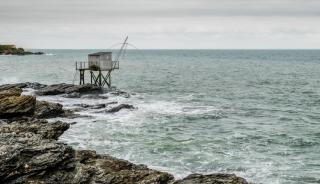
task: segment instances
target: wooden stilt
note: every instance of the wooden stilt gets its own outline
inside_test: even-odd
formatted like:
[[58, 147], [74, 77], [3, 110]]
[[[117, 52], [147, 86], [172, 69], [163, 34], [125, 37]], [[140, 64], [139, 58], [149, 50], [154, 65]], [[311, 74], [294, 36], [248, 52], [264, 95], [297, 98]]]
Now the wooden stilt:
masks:
[[80, 70], [80, 85], [84, 85], [85, 84], [84, 75], [84, 70]]

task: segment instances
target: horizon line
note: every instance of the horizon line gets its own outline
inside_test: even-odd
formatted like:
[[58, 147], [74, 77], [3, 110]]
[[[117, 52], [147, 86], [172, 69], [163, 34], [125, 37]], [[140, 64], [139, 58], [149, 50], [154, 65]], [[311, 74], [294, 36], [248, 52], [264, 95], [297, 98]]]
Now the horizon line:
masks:
[[[151, 49], [145, 48], [136, 48], [138, 49], [132, 48], [128, 48], [125, 50], [320, 50], [320, 48], [149, 48]], [[35, 50], [33, 49], [44, 50], [120, 50], [118, 49], [99, 48], [24, 48], [26, 49], [30, 49]]]

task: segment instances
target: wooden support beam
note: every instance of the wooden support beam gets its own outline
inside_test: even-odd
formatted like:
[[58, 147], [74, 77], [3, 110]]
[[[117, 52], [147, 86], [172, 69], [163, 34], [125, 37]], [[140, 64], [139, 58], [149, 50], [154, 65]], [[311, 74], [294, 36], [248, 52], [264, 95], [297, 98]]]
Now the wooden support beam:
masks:
[[99, 70], [98, 79], [99, 77], [99, 86], [101, 87], [102, 86], [102, 82], [101, 78], [102, 78], [101, 70]]
[[[90, 73], [90, 80], [91, 84], [102, 87], [103, 86], [107, 85], [110, 89], [111, 85], [111, 74], [112, 70], [107, 71], [106, 75], [103, 75], [102, 71], [98, 71], [97, 75], [94, 71], [91, 70]], [[86, 84], [85, 83], [84, 74], [85, 70], [79, 70], [80, 72], [80, 85]]]
[[80, 72], [80, 85], [84, 85], [85, 83], [84, 74], [84, 70], [79, 70]]

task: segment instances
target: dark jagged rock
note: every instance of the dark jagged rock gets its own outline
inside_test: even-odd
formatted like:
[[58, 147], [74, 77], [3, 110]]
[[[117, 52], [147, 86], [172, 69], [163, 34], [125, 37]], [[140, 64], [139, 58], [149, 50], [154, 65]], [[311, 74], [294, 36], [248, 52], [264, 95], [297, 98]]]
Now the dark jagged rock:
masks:
[[32, 54], [37, 55], [43, 55], [45, 53], [43, 52], [35, 52]]
[[89, 84], [84, 84], [86, 85], [73, 85], [73, 86], [66, 89], [65, 92], [68, 94], [72, 93], [77, 92], [81, 94], [92, 93], [98, 93], [102, 92], [102, 88], [100, 87]]
[[106, 103], [106, 106], [114, 104], [117, 104], [119, 102], [114, 101]]
[[156, 183], [154, 184], [167, 183], [173, 180], [173, 176], [167, 173], [152, 170], [143, 165], [136, 165], [124, 160], [117, 159], [107, 155], [99, 155], [92, 151], [76, 151], [67, 145], [56, 141], [59, 135], [68, 128], [67, 124], [62, 122], [50, 123], [44, 121], [35, 120], [27, 122], [23, 121], [0, 125], [0, 181], [2, 183], [80, 183], [78, 182], [92, 183]]
[[146, 183], [144, 184], [151, 183], [158, 184], [171, 182], [174, 179], [173, 176], [167, 173], [154, 170], [148, 168], [144, 165], [136, 165], [124, 160], [119, 159], [106, 155], [99, 155], [94, 151], [83, 150], [76, 152], [76, 158], [80, 163], [94, 167], [99, 175], [93, 175], [92, 180], [96, 183], [104, 183], [108, 184], [117, 183]]
[[75, 104], [75, 105], [80, 107], [83, 108], [98, 109], [106, 108], [107, 106], [112, 104], [116, 104], [119, 102], [107, 102], [109, 103], [97, 104], [92, 105], [86, 104]]
[[47, 86], [47, 85], [35, 82], [26, 82], [25, 84], [27, 85], [26, 88], [31, 88], [37, 90], [38, 90]]
[[91, 109], [101, 109], [106, 107], [108, 105], [104, 104], [97, 104], [93, 106], [92, 105]]
[[36, 98], [32, 96], [8, 96], [10, 97], [6, 97], [0, 98], [0, 118], [6, 118], [10, 117], [27, 115], [31, 115], [34, 113], [36, 101]]
[[97, 93], [102, 92], [102, 89], [99, 87], [92, 85], [88, 84], [82, 85], [77, 85], [67, 84], [61, 83], [63, 84], [58, 84], [50, 85], [40, 89], [41, 90], [36, 91], [36, 94], [41, 95], [52, 95], [65, 94], [78, 93], [82, 94], [89, 93]]
[[85, 104], [76, 104], [74, 105], [82, 108], [88, 108], [93, 107], [93, 105]]
[[54, 85], [50, 85], [43, 88], [37, 91], [36, 90], [36, 94], [41, 95], [56, 95], [65, 93], [65, 92], [66, 89], [75, 86], [71, 84], [56, 84]]
[[100, 96], [96, 94], [103, 92], [103, 88], [93, 85], [89, 84], [81, 85], [65, 84], [65, 83], [49, 85], [42, 84], [35, 82], [24, 82], [26, 83], [22, 83], [10, 84], [0, 85], [0, 91], [6, 90], [14, 88], [31, 88], [37, 90], [36, 93], [38, 95], [54, 95], [65, 94], [65, 97], [70, 98], [78, 98], [82, 96], [80, 95], [95, 93], [95, 95], [88, 95], [84, 98], [98, 98], [105, 99], [109, 98], [105, 96]]
[[120, 111], [122, 109], [134, 109], [134, 106], [127, 104], [120, 104], [120, 105], [113, 107], [110, 109], [104, 111], [102, 112], [110, 113], [114, 113]]
[[26, 88], [31, 88], [36, 90], [46, 87], [47, 85], [42, 84], [35, 82], [27, 82], [23, 83], [9, 84], [0, 85], [0, 91], [5, 90], [11, 89], [14, 88], [21, 88], [19, 89]]
[[84, 108], [99, 109], [107, 107], [106, 106], [106, 104], [97, 104], [93, 105], [85, 104], [75, 104], [78, 106]]
[[30, 132], [40, 135], [42, 138], [47, 139], [58, 139], [58, 137], [62, 135], [64, 131], [65, 131], [71, 126], [67, 123], [59, 121], [51, 123], [49, 123], [45, 120], [42, 120], [35, 119], [31, 120], [20, 120], [12, 122], [8, 124], [1, 124], [0, 129], [0, 133], [10, 133], [15, 132], [16, 134]]
[[61, 143], [48, 139], [43, 139], [40, 135], [28, 132], [22, 132], [18, 133], [0, 133], [0, 147], [1, 151], [0, 162], [0, 183], [28, 183], [29, 179], [33, 177], [38, 175], [40, 176], [53, 169], [62, 169], [72, 162], [74, 157], [74, 150], [69, 146], [65, 144]]
[[69, 98], [80, 98], [81, 96], [82, 95], [78, 92], [72, 92], [74, 93], [66, 94], [62, 97]]
[[109, 93], [117, 96], [122, 96], [126, 98], [129, 98], [130, 96], [130, 94], [126, 92], [120, 90], [116, 90]]
[[81, 96], [81, 98], [88, 99], [107, 99], [110, 97], [106, 96], [102, 96], [97, 94], [88, 94], [90, 95], [85, 95]]
[[174, 184], [248, 184], [248, 182], [244, 179], [233, 174], [222, 174], [219, 173], [215, 174], [206, 175], [196, 174], [192, 174], [181, 180], [175, 181]]
[[37, 101], [36, 104], [36, 108], [34, 114], [35, 117], [40, 118], [53, 118], [63, 114], [64, 113], [63, 106], [61, 104], [57, 103], [48, 102], [44, 101]]
[[72, 110], [68, 109], [69, 110], [64, 110], [64, 113], [58, 116], [61, 117], [70, 119], [79, 118], [90, 118], [93, 116], [86, 115], [82, 115], [75, 113], [77, 110], [76, 108], [76, 110]]

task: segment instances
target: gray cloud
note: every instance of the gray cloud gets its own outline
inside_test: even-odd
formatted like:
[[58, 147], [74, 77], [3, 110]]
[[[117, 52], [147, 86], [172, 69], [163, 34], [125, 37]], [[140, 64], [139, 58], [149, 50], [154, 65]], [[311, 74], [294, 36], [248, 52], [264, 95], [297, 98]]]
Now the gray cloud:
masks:
[[0, 20], [4, 21], [9, 19], [12, 21], [40, 21], [44, 20], [52, 22], [67, 21], [96, 21], [110, 19], [142, 17], [201, 17], [224, 16], [320, 16], [320, 2], [315, 0], [280, 0], [276, 1], [272, 0], [265, 1], [257, 0], [228, 0], [224, 1], [212, 0], [164, 0], [160, 1], [150, 0], [119, 0], [115, 1], [109, 0], [96, 0], [92, 1], [84, 0], [57, 0], [53, 1], [43, 0], [12, 0], [1, 3], [0, 9]]
[[[320, 17], [320, 1], [316, 0], [200, 0], [106, 0], [14, 0], [7, 1], [0, 0], [0, 41], [18, 43], [28, 47], [39, 47], [56, 48], [62, 46], [68, 48], [99, 48], [106, 47], [106, 42], [115, 42], [126, 34], [135, 39], [141, 46], [146, 48], [155, 47], [176, 48], [190, 44], [194, 47], [223, 48], [244, 47], [253, 47], [255, 42], [257, 47], [261, 47], [260, 42], [269, 43], [265, 47], [303, 47], [308, 48], [320, 47], [320, 43], [313, 40], [319, 39], [320, 31], [318, 24]], [[158, 43], [156, 47], [148, 41], [151, 39]], [[218, 43], [230, 39], [234, 40], [228, 42]], [[274, 40], [274, 43], [270, 43], [266, 40]], [[291, 38], [290, 42], [283, 38]]]

